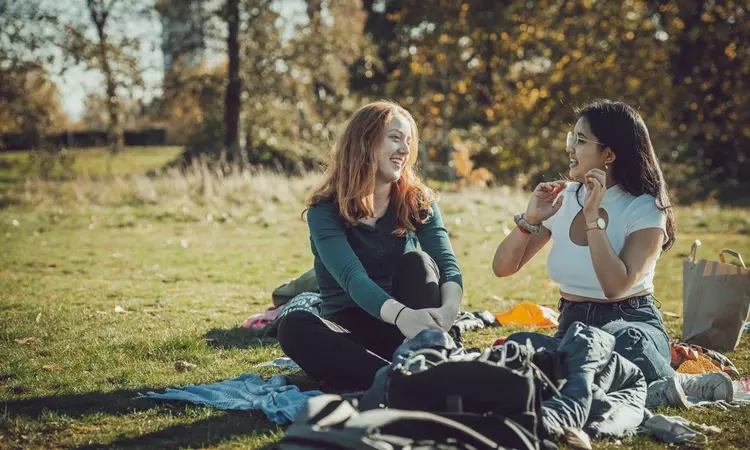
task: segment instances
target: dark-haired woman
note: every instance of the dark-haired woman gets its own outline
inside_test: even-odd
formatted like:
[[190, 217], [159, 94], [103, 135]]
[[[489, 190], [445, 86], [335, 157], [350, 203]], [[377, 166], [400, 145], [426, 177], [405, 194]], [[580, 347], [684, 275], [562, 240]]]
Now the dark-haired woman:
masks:
[[547, 262], [548, 274], [560, 287], [560, 318], [558, 332], [552, 338], [536, 333], [519, 333], [509, 338], [523, 342], [530, 338], [536, 346], [554, 346], [554, 340], [561, 339], [572, 323], [579, 322], [605, 330], [616, 338], [616, 351], [640, 367], [649, 385], [647, 407], [662, 405], [690, 407], [689, 398], [704, 401], [731, 401], [733, 393], [731, 379], [724, 373], [697, 375], [677, 374], [670, 366], [670, 343], [660, 312], [655, 306], [653, 283], [657, 259], [675, 242], [675, 220], [666, 185], [645, 124], [639, 114], [627, 104], [605, 100], [591, 104], [581, 110], [574, 130], [567, 135], [566, 151], [570, 159], [569, 181], [542, 183], [536, 187], [525, 212], [515, 217], [517, 226], [497, 248], [493, 261], [493, 271], [499, 277], [507, 277], [517, 272], [550, 240], [552, 245]]

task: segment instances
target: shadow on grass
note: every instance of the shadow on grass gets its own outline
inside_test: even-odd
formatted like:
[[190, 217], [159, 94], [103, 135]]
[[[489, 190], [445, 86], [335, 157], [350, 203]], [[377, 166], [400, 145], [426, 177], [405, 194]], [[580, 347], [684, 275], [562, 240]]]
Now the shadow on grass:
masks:
[[157, 449], [186, 448], [199, 448], [217, 445], [237, 436], [260, 437], [268, 432], [277, 430], [277, 426], [270, 423], [263, 417], [253, 417], [247, 413], [232, 412], [219, 416], [205, 419], [189, 424], [181, 424], [168, 427], [160, 430], [135, 437], [119, 439], [105, 444], [88, 444], [74, 448], [84, 450], [111, 448], [150, 448]]
[[22, 399], [17, 399], [0, 402], [0, 409], [7, 410], [9, 415], [26, 416], [32, 418], [39, 418], [45, 411], [66, 415], [72, 418], [78, 418], [95, 413], [122, 414], [140, 410], [148, 409], [154, 406], [153, 401], [135, 398], [140, 393], [144, 393], [154, 389], [145, 387], [138, 390], [120, 390], [109, 392], [90, 392], [82, 394], [62, 395]]
[[241, 326], [229, 329], [225, 329], [215, 328], [208, 331], [204, 337], [208, 345], [214, 348], [221, 349], [247, 349], [271, 346], [277, 343], [276, 339], [264, 336], [263, 330], [241, 328]]

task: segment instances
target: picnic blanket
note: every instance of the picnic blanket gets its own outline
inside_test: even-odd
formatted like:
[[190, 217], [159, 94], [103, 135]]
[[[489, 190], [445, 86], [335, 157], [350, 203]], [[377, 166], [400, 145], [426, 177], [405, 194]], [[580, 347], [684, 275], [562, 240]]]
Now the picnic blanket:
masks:
[[322, 395], [321, 391], [314, 390], [301, 392], [297, 386], [289, 385], [284, 375], [275, 375], [266, 381], [256, 374], [248, 373], [234, 379], [203, 385], [190, 385], [180, 389], [167, 388], [165, 393], [148, 392], [140, 397], [158, 400], [182, 401], [210, 406], [223, 410], [241, 410], [246, 411], [261, 410], [272, 423], [283, 424], [291, 423], [310, 397]]

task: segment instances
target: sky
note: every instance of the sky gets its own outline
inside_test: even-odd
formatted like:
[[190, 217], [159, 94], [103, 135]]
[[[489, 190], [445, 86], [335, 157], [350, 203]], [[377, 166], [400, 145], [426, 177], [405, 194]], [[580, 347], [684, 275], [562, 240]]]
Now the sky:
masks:
[[[134, 96], [141, 98], [147, 102], [160, 93], [163, 76], [163, 60], [161, 50], [161, 39], [162, 27], [157, 17], [150, 20], [141, 19], [129, 24], [125, 24], [123, 33], [136, 38], [140, 41], [141, 53], [139, 61], [143, 74], [145, 90], [134, 92]], [[63, 109], [71, 122], [77, 122], [84, 113], [84, 100], [89, 93], [104, 93], [104, 79], [100, 72], [95, 70], [86, 70], [82, 67], [76, 67], [68, 68], [59, 75], [61, 67], [52, 66], [49, 74], [59, 90]], [[298, 23], [306, 20], [306, 13], [304, 0], [276, 0], [274, 6], [286, 20], [286, 23]], [[55, 2], [65, 11], [75, 14], [80, 13], [83, 4], [83, 0], [59, 0]], [[208, 60], [218, 60], [220, 55], [207, 54]]]

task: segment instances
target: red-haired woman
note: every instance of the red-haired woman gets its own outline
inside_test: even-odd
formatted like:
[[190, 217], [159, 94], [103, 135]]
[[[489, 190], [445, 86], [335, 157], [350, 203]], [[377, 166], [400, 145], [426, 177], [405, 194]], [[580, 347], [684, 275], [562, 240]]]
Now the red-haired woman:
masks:
[[334, 148], [324, 181], [313, 193], [308, 202], [307, 218], [316, 275], [322, 298], [322, 318], [305, 311], [290, 312], [280, 323], [278, 337], [282, 349], [310, 376], [339, 389], [365, 389], [370, 386], [378, 369], [388, 364], [396, 348], [407, 338], [412, 338], [425, 328], [448, 329], [456, 317], [463, 292], [461, 274], [433, 194], [414, 174], [414, 165], [417, 157], [418, 131], [413, 117], [396, 103], [380, 101], [366, 105], [353, 114]]

